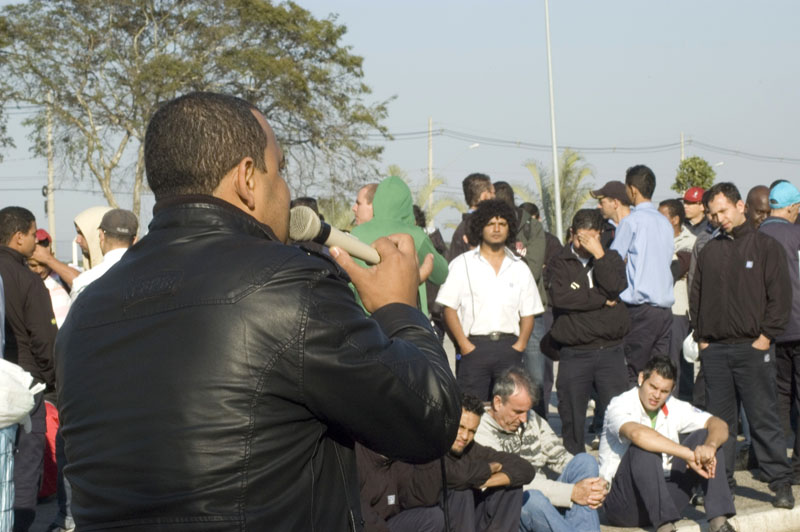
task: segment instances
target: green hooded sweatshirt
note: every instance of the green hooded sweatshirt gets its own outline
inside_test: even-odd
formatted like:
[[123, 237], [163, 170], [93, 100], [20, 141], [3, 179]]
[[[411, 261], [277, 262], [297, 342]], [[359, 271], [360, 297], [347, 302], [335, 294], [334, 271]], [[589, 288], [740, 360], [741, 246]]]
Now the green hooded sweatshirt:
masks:
[[[352, 230], [352, 234], [364, 242], [370, 244], [379, 238], [396, 233], [405, 233], [411, 235], [414, 241], [420, 264], [429, 253], [434, 255], [434, 268], [428, 280], [440, 286], [445, 280], [448, 272], [448, 264], [444, 257], [437, 252], [424, 230], [416, 226], [413, 211], [413, 202], [410, 189], [402, 179], [393, 176], [382, 181], [377, 188], [373, 200], [373, 219], [357, 226]], [[428, 316], [427, 301], [425, 282], [419, 285], [419, 298], [421, 311]]]

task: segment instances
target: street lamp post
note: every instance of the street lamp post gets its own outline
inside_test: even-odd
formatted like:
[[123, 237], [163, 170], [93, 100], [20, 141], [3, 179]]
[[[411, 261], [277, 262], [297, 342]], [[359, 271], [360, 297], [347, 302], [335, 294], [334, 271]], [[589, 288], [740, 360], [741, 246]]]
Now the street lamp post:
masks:
[[549, 4], [548, 0], [544, 0], [545, 10], [546, 39], [549, 88], [551, 125], [552, 145], [554, 194], [555, 198], [556, 234], [559, 242], [563, 243], [563, 235], [559, 173], [555, 121], [554, 97], [551, 54], [549, 14]]

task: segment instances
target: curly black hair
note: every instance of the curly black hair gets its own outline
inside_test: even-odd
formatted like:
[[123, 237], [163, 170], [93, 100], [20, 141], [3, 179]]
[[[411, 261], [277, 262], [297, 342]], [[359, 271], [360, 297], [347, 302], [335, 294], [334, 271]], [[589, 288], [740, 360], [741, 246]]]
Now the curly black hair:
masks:
[[492, 199], [480, 202], [475, 210], [469, 219], [469, 226], [467, 231], [467, 235], [470, 245], [475, 246], [479, 245], [482, 240], [482, 231], [492, 218], [497, 217], [503, 218], [507, 221], [509, 229], [508, 236], [505, 243], [506, 246], [513, 247], [516, 240], [517, 228], [517, 218], [514, 209], [502, 200]]

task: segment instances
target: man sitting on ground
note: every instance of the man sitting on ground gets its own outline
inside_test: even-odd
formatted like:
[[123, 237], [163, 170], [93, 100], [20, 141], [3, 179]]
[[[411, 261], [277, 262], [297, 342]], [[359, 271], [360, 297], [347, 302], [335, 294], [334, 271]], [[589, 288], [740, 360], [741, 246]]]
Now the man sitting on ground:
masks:
[[639, 386], [614, 398], [607, 409], [600, 447], [600, 473], [611, 485], [605, 507], [610, 525], [629, 527], [653, 525], [660, 532], [676, 531], [674, 523], [680, 519], [682, 510], [687, 506], [693, 488], [699, 485], [703, 487], [710, 532], [731, 532], [735, 530], [726, 519], [736, 513], [725, 473], [725, 461], [720, 447], [728, 438], [728, 426], [723, 420], [671, 396], [676, 380], [676, 367], [667, 356], [658, 356], [650, 360], [638, 377]]
[[[519, 529], [519, 519], [522, 501], [522, 486], [533, 479], [535, 471], [532, 465], [518, 455], [499, 451], [473, 442], [484, 408], [483, 403], [476, 397], [464, 393], [462, 397], [462, 413], [457, 436], [444, 460], [447, 483], [447, 512], [451, 530], [466, 532], [489, 530], [515, 532]], [[357, 444], [357, 453], [361, 492], [362, 508], [367, 522], [366, 531], [419, 532], [443, 529], [441, 461], [437, 460], [423, 465], [414, 465], [392, 461]]]
[[[492, 401], [481, 421], [475, 438], [478, 443], [499, 450], [520, 455], [536, 468], [536, 478], [525, 487], [520, 523], [520, 531], [570, 531], [591, 532], [600, 530], [599, 519], [596, 509], [601, 505], [606, 495], [605, 481], [598, 476], [598, 464], [590, 454], [582, 453], [574, 456], [567, 451], [546, 421], [531, 410], [536, 395], [527, 372], [520, 368], [510, 368], [495, 381]], [[558, 475], [557, 480], [549, 478]]]

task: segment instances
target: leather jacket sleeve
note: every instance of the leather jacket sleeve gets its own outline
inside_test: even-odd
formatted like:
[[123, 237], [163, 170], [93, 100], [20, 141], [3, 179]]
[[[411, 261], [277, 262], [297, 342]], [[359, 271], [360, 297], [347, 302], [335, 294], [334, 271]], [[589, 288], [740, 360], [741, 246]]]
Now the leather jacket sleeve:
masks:
[[376, 452], [391, 458], [413, 463], [426, 462], [442, 456], [450, 447], [455, 437], [461, 413], [460, 395], [442, 348], [424, 315], [415, 308], [401, 304], [390, 304], [379, 309], [367, 320], [344, 281], [329, 274], [310, 286], [307, 322], [304, 328], [302, 370], [303, 396], [311, 412]]

